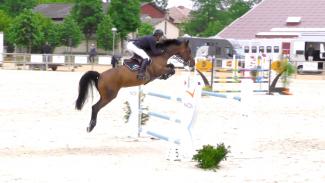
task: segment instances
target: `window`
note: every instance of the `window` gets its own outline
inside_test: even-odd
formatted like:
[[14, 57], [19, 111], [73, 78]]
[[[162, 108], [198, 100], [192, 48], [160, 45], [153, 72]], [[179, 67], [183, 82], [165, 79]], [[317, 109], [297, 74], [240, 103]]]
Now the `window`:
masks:
[[231, 47], [230, 49], [230, 47], [226, 47], [225, 50], [225, 54], [230, 57], [232, 57]]
[[216, 55], [220, 55], [219, 56], [221, 55], [221, 47], [218, 47], [217, 45], [216, 50]]
[[252, 46], [252, 53], [257, 53], [257, 47], [256, 46]]
[[260, 53], [264, 53], [265, 49], [264, 51], [264, 46], [259, 46], [259, 51]]
[[296, 54], [299, 55], [304, 55], [304, 50], [296, 50]]
[[271, 53], [272, 51], [272, 47], [271, 46], [267, 46], [267, 50], [266, 48], [267, 53]]
[[244, 49], [244, 53], [249, 53], [249, 46], [245, 46]]
[[279, 53], [279, 46], [274, 46], [274, 53]]

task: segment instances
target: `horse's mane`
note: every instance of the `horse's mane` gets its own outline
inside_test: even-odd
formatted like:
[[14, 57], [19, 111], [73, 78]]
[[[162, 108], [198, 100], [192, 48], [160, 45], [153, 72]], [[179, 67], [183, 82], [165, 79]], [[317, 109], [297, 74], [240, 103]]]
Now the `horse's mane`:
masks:
[[177, 46], [181, 45], [182, 41], [181, 41], [177, 39], [167, 39], [162, 41], [158, 43], [157, 44], [157, 48], [163, 49], [163, 50], [172, 45], [177, 45]]

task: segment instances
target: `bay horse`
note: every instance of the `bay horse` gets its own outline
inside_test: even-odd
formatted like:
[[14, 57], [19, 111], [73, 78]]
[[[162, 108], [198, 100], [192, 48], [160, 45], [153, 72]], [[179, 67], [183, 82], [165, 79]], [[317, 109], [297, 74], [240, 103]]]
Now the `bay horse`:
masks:
[[81, 78], [79, 82], [78, 98], [75, 103], [75, 107], [77, 110], [81, 110], [88, 96], [89, 89], [92, 89], [92, 86], [95, 86], [101, 96], [98, 102], [92, 106], [91, 119], [88, 127], [87, 128], [87, 132], [91, 132], [96, 125], [97, 121], [97, 115], [100, 109], [102, 108], [114, 99], [117, 95], [120, 89], [124, 87], [128, 87], [137, 86], [148, 83], [158, 78], [162, 79], [166, 79], [175, 73], [174, 68], [172, 64], [167, 64], [168, 59], [174, 55], [183, 61], [183, 64], [191, 67], [195, 67], [195, 62], [191, 55], [191, 51], [189, 45], [189, 41], [182, 41], [175, 39], [168, 39], [157, 44], [157, 47], [163, 50], [162, 54], [158, 56], [151, 57], [152, 63], [148, 66], [146, 71], [144, 80], [138, 80], [136, 74], [137, 76], [137, 71], [133, 71], [125, 65], [107, 70], [100, 74], [99, 72], [95, 71], [89, 71], [84, 74]]

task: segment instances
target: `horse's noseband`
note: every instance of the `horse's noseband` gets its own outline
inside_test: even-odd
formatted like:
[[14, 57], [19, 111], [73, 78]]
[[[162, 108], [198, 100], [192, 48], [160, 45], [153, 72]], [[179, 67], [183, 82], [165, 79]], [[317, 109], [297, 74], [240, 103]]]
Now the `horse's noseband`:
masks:
[[183, 61], [185, 60], [179, 55], [175, 55], [170, 58], [172, 58], [185, 65], [188, 65], [188, 61], [189, 63], [188, 59], [187, 61]]

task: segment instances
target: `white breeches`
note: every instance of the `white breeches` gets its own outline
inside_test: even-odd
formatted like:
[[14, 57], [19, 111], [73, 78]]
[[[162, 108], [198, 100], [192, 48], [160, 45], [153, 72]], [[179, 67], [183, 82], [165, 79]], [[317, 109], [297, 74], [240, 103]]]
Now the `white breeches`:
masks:
[[135, 45], [134, 46], [133, 42], [128, 42], [127, 45], [127, 50], [133, 53], [138, 55], [144, 59], [146, 59], [150, 60], [150, 58], [147, 53], [143, 50], [139, 48]]

